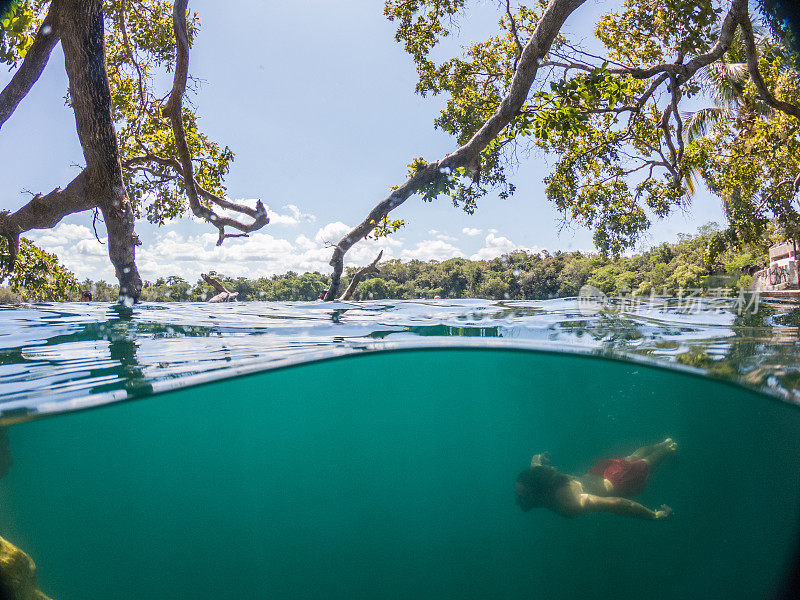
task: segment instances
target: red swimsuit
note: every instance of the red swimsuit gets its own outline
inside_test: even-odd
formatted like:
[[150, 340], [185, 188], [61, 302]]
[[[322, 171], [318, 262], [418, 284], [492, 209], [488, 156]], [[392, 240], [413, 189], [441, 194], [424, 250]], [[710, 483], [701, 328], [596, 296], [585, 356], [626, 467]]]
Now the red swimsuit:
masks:
[[628, 461], [622, 458], [599, 460], [589, 469], [589, 473], [605, 478], [613, 484], [615, 493], [619, 496], [630, 497], [637, 495], [643, 490], [648, 480], [650, 472], [649, 464], [645, 460]]

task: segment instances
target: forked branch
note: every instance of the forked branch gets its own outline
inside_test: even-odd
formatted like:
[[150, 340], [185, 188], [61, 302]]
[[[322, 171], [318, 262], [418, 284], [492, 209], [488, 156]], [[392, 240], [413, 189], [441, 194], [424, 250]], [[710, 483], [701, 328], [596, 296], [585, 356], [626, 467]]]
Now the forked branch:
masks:
[[350, 299], [354, 293], [358, 284], [362, 279], [365, 276], [370, 273], [379, 272], [377, 265], [382, 258], [383, 250], [381, 250], [376, 258], [368, 265], [361, 269], [356, 273], [354, 275], [344, 294], [337, 299], [340, 301], [345, 301]]

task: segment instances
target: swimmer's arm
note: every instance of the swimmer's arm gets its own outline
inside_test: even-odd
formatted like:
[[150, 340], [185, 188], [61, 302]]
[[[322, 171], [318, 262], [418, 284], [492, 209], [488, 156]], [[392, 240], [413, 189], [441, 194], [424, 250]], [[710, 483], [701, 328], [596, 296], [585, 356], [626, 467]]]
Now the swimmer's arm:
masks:
[[636, 502], [626, 498], [616, 497], [602, 497], [589, 494], [581, 494], [579, 500], [579, 505], [583, 514], [595, 512], [607, 512], [627, 517], [649, 520], [661, 520], [669, 518], [672, 512], [668, 506], [662, 505], [660, 510], [654, 511]]

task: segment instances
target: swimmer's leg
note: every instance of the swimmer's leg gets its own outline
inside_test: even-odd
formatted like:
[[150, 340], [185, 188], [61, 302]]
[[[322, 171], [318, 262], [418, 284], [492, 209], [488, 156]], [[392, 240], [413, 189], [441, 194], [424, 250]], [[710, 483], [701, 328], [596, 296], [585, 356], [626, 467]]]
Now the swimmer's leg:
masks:
[[637, 460], [643, 460], [647, 462], [652, 469], [659, 465], [666, 457], [677, 451], [677, 445], [672, 438], [667, 438], [662, 442], [650, 446], [646, 446], [638, 449], [633, 453], [625, 458], [630, 462]]

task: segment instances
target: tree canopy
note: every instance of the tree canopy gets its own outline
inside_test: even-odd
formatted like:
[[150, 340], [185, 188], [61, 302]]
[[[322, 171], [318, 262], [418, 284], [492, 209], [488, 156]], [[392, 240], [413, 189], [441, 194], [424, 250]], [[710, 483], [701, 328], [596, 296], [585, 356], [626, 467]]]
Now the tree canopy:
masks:
[[[23, 237], [20, 244], [18, 263], [12, 273], [7, 272], [4, 266], [0, 264], [0, 282], [7, 279], [10, 290], [20, 298], [56, 301], [65, 301], [73, 299], [78, 287], [78, 282], [74, 274], [60, 263], [55, 255], [44, 251]], [[7, 253], [7, 242], [0, 237], [0, 253]]]

